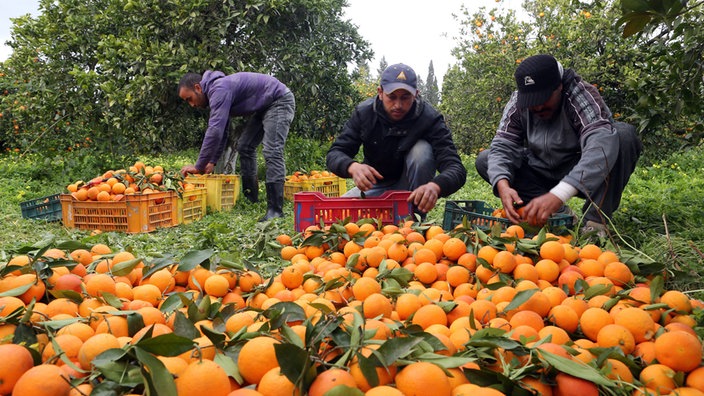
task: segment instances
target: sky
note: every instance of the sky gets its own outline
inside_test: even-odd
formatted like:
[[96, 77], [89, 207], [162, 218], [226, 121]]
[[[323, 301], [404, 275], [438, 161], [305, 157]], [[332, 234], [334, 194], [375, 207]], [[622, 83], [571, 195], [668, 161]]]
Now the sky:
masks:
[[[460, 26], [453, 14], [460, 16], [463, 3], [472, 13], [483, 6], [489, 9], [497, 6], [519, 8], [521, 0], [500, 0], [500, 4], [493, 0], [406, 0], [402, 2], [389, 0], [348, 0], [345, 16], [356, 25], [361, 36], [370, 43], [376, 57], [370, 62], [371, 71], [375, 74], [383, 55], [388, 64], [404, 63], [412, 67], [423, 81], [427, 79], [429, 62], [433, 60], [434, 72], [440, 86], [448, 66], [456, 62], [450, 52], [455, 45]], [[38, 0], [3, 0], [0, 23], [0, 61], [4, 60], [11, 54], [11, 49], [4, 43], [10, 39], [11, 18], [30, 13], [35, 16], [38, 14]]]

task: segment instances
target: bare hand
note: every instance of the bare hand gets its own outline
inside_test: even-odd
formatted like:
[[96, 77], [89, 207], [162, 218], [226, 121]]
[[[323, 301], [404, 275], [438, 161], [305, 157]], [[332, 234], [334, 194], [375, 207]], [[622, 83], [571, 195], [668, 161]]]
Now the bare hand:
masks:
[[208, 163], [205, 168], [204, 172], [205, 174], [209, 174], [213, 173], [215, 166], [215, 164], [213, 163]]
[[407, 202], [411, 202], [421, 211], [426, 213], [433, 209], [441, 192], [441, 189], [439, 185], [433, 182], [429, 182], [416, 188], [410, 195]]
[[357, 188], [364, 192], [372, 188], [378, 181], [383, 179], [383, 176], [374, 168], [368, 165], [354, 162], [348, 167], [348, 172], [351, 176]]
[[497, 184], [497, 188], [506, 216], [512, 223], [517, 224], [525, 220], [518, 212], [516, 208], [521, 206], [524, 203], [516, 190], [511, 187], [506, 179], [502, 179]]
[[185, 177], [189, 174], [198, 174], [201, 172], [193, 165], [186, 165], [181, 168], [180, 172], [183, 177]]
[[523, 217], [529, 221], [529, 224], [541, 226], [547, 223], [549, 217], [562, 207], [563, 203], [562, 200], [552, 193], [547, 193], [530, 201], [523, 210]]

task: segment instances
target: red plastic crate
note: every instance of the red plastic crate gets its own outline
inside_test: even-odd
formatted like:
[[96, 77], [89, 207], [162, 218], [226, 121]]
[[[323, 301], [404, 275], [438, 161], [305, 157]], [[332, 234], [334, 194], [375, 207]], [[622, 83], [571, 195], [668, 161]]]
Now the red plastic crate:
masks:
[[294, 224], [295, 230], [299, 232], [312, 225], [329, 225], [335, 222], [348, 218], [353, 222], [363, 218], [372, 218], [380, 220], [382, 224], [398, 224], [413, 214], [412, 204], [406, 201], [412, 192], [409, 191], [387, 191], [376, 197], [358, 198], [326, 197], [322, 192], [301, 192], [294, 194], [294, 209], [295, 217]]

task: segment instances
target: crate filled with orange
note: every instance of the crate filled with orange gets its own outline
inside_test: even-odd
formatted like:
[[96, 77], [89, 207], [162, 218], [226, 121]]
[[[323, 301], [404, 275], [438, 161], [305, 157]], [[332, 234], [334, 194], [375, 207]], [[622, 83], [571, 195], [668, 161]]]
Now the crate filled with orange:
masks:
[[341, 178], [329, 171], [323, 171], [313, 170], [308, 173], [301, 171], [297, 171], [287, 177], [284, 186], [284, 198], [292, 201], [295, 193], [302, 192], [320, 192], [327, 197], [341, 197], [347, 190], [346, 179]]
[[119, 231], [131, 233], [149, 232], [162, 227], [170, 227], [177, 224], [177, 191], [181, 187], [175, 179], [167, 175], [161, 166], [149, 166], [140, 161], [125, 169], [109, 170], [87, 182], [78, 181], [67, 186], [68, 193], [60, 194], [63, 225], [70, 228], [107, 231]]

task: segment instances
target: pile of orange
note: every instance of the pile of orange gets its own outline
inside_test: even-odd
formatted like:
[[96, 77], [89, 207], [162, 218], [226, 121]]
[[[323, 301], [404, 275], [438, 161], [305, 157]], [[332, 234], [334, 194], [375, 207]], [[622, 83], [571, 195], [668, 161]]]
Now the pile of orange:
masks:
[[[149, 194], [158, 191], [163, 191], [167, 189], [164, 183], [166, 175], [162, 166], [158, 165], [154, 166], [146, 165], [141, 161], [137, 161], [126, 169], [109, 170], [87, 182], [78, 181], [67, 186], [67, 190], [77, 201], [121, 201], [125, 195], [138, 194]], [[177, 189], [184, 191], [192, 190], [194, 185], [180, 181], [177, 184]]]
[[295, 183], [305, 181], [311, 179], [316, 179], [330, 177], [335, 177], [336, 175], [331, 172], [325, 170], [321, 171], [313, 170], [308, 173], [297, 171], [290, 175], [286, 177], [286, 181]]
[[[126, 251], [114, 252], [105, 244], [67, 252], [50, 248], [42, 257], [14, 256], [3, 268], [0, 289], [0, 394], [54, 395], [84, 394], [108, 379], [93, 362], [104, 350], [126, 349], [148, 336], [157, 337], [177, 331], [178, 316], [187, 318], [199, 332], [193, 335], [193, 349], [173, 356], [155, 355], [174, 379], [178, 395], [321, 395], [338, 385], [353, 388], [365, 395], [499, 395], [522, 389], [548, 395], [704, 395], [703, 343], [695, 330], [697, 313], [704, 305], [679, 291], [660, 290], [657, 283], [633, 271], [616, 253], [592, 244], [576, 247], [569, 238], [547, 233], [527, 240], [521, 227], [511, 225], [500, 238], [480, 242], [471, 231], [405, 223], [379, 227], [366, 219], [327, 230], [311, 227], [298, 236], [279, 235], [281, 269], [276, 275], [216, 266], [179, 270], [177, 263], [159, 269]], [[291, 367], [277, 358], [285, 343], [309, 357], [307, 375], [291, 379]], [[12, 344], [12, 335], [24, 324], [31, 324], [38, 342], [22, 346]], [[34, 269], [67, 258], [72, 265], [52, 265], [48, 279]], [[127, 315], [140, 315], [145, 328], [131, 327]], [[484, 378], [497, 378], [494, 384], [473, 381], [481, 371]], [[289, 317], [270, 313], [278, 310], [300, 313]], [[41, 358], [41, 365], [32, 360], [31, 349]], [[145, 386], [132, 386], [132, 391], [141, 395]], [[358, 340], [352, 344], [339, 344], [340, 340]]]

